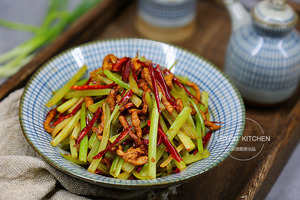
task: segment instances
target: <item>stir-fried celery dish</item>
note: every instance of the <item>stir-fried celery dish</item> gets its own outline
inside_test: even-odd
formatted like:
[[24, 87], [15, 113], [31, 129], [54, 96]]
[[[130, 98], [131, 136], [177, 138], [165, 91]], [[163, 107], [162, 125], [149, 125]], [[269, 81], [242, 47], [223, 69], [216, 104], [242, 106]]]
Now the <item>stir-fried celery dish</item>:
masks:
[[209, 94], [204, 91], [200, 91], [199, 87], [185, 77], [176, 76], [167, 69], [144, 58], [138, 56], [133, 58], [127, 57], [119, 58], [112, 54], [104, 57], [102, 67], [91, 72], [88, 78], [84, 80], [83, 76], [87, 70], [87, 66], [82, 66], [62, 88], [53, 92], [53, 96], [45, 105], [52, 108], [45, 117], [44, 128], [53, 138], [51, 142], [52, 146], [59, 146], [70, 153], [62, 154], [64, 158], [86, 168], [89, 172], [109, 176], [120, 179], [153, 179], [174, 173], [178, 173], [192, 163], [208, 157], [210, 153], [205, 147], [213, 131], [218, 130], [220, 127], [217, 122], [210, 121], [208, 105]]

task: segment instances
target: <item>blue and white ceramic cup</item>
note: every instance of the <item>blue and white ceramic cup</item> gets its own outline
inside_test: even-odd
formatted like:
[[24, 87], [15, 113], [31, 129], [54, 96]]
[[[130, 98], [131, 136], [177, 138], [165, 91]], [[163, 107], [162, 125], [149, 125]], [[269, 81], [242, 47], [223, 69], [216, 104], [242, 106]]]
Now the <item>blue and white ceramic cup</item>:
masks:
[[196, 0], [138, 0], [138, 18], [136, 23], [138, 31], [147, 37], [164, 41], [179, 41], [187, 38], [192, 35], [195, 29], [196, 10], [197, 2]]

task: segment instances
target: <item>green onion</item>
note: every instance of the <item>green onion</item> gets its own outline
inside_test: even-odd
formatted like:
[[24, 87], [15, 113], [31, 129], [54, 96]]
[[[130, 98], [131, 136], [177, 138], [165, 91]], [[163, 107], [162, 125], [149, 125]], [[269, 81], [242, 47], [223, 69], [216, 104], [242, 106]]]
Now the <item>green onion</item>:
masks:
[[0, 77], [10, 76], [17, 72], [19, 69], [32, 60], [38, 50], [55, 40], [65, 29], [69, 24], [71, 24], [82, 15], [102, 0], [96, 0], [82, 1], [77, 5], [75, 9], [69, 12], [67, 9], [68, 0], [50, 0], [48, 10], [44, 19], [41, 26], [37, 27], [13, 22], [9, 22], [3, 19], [0, 19], [0, 25], [8, 28], [17, 30], [22, 31], [27, 31], [35, 33], [30, 39], [24, 42], [18, 46], [0, 56]]

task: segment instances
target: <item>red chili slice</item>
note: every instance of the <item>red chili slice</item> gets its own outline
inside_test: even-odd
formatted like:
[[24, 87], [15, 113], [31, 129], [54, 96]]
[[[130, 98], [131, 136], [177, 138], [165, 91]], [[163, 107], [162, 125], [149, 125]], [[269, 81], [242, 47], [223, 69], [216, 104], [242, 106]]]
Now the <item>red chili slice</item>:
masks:
[[99, 116], [101, 112], [101, 108], [99, 107], [95, 113], [93, 117], [86, 127], [82, 129], [82, 131], [80, 133], [76, 142], [76, 145], [79, 144], [79, 143], [82, 139], [92, 128], [94, 124]]
[[98, 159], [102, 157], [106, 153], [114, 146], [127, 136], [128, 134], [131, 130], [133, 126], [130, 126], [124, 130], [115, 140], [115, 141], [104, 150], [100, 152], [95, 156], [94, 155], [93, 159]]
[[50, 126], [55, 126], [59, 123], [68, 118], [76, 114], [76, 112], [80, 109], [83, 102], [83, 101], [75, 107], [72, 112], [72, 113], [69, 114], [65, 116], [60, 116], [57, 121], [56, 121]]
[[132, 58], [124, 57], [120, 59], [113, 65], [113, 68], [112, 66], [113, 71], [120, 71], [121, 67], [122, 69], [123, 64], [128, 63], [126, 62]]
[[121, 99], [118, 104], [119, 105], [120, 105], [124, 103], [128, 100], [130, 99], [133, 94], [133, 91], [130, 89]]
[[76, 90], [88, 90], [92, 89], [90, 90], [97, 89], [103, 89], [112, 88], [116, 86], [118, 84], [114, 83], [110, 83], [112, 84], [104, 85], [87, 85], [79, 86], [75, 85], [71, 87], [71, 89]]

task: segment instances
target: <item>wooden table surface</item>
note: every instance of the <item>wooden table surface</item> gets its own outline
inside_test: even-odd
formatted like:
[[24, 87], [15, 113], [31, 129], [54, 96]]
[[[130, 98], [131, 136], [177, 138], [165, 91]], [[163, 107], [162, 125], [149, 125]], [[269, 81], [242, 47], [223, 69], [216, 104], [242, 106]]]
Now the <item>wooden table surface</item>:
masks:
[[[266, 142], [263, 151], [255, 158], [246, 162], [238, 161], [230, 157], [213, 169], [197, 178], [193, 179], [177, 188], [178, 194], [170, 197], [172, 199], [192, 200], [201, 199], [261, 199], [265, 197], [269, 191], [299, 140], [300, 124], [300, 87], [291, 99], [281, 104], [270, 108], [257, 108], [246, 105], [246, 117], [254, 120], [260, 124], [265, 134], [271, 138], [271, 142]], [[28, 79], [36, 69], [53, 56], [62, 51], [72, 46], [90, 41], [111, 38], [130, 37], [139, 38], [143, 37], [135, 30], [134, 22], [136, 15], [136, 2], [128, 0], [105, 0], [70, 27], [60, 38], [40, 52], [32, 62], [27, 65], [18, 73], [0, 87], [0, 99], [4, 98], [10, 92], [25, 85]], [[228, 13], [225, 8], [209, 0], [203, 0], [198, 3], [197, 12], [197, 30], [193, 36], [189, 40], [176, 44], [189, 49], [213, 62], [218, 67], [223, 68], [226, 46], [230, 36], [231, 30], [231, 25]], [[251, 131], [243, 133], [251, 135]], [[300, 30], [299, 22], [296, 29]]]

